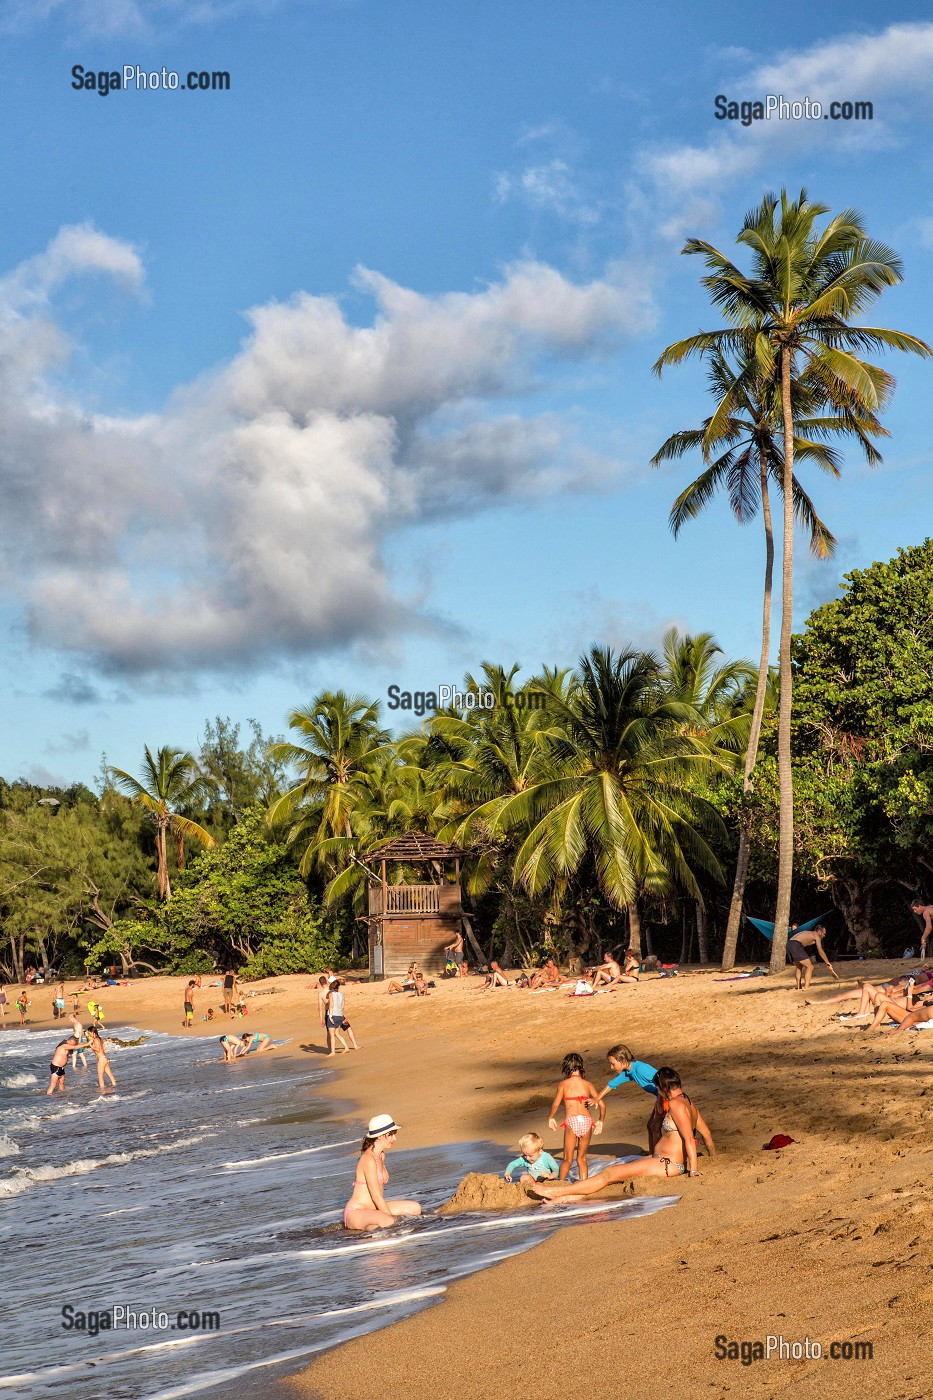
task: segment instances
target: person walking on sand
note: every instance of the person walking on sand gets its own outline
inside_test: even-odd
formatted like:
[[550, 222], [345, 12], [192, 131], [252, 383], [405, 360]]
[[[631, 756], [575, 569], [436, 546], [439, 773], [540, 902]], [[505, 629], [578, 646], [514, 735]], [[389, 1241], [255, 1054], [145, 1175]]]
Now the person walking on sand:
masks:
[[355, 1174], [353, 1190], [344, 1212], [343, 1222], [346, 1229], [355, 1231], [386, 1228], [396, 1223], [397, 1218], [421, 1216], [421, 1206], [417, 1202], [406, 1200], [386, 1200], [384, 1190], [390, 1178], [385, 1162], [385, 1154], [396, 1145], [399, 1127], [388, 1113], [372, 1117], [363, 1140]]
[[6, 1022], [6, 1014], [8, 1003], [7, 993], [4, 986], [0, 983], [0, 1022], [5, 1030]]
[[184, 991], [184, 1013], [183, 1028], [187, 1029], [192, 1028], [194, 1012], [194, 997], [196, 986], [194, 979], [190, 979]]
[[535, 1185], [533, 1193], [548, 1201], [559, 1201], [595, 1195], [611, 1185], [638, 1177], [698, 1176], [696, 1134], [699, 1133], [709, 1155], [715, 1155], [715, 1147], [708, 1126], [697, 1108], [683, 1091], [679, 1074], [668, 1066], [657, 1070], [657, 1090], [659, 1117], [658, 1134], [647, 1155], [606, 1168], [592, 1177], [573, 1184]]
[[922, 961], [926, 956], [927, 944], [933, 930], [933, 904], [928, 904], [918, 897], [913, 900], [910, 907], [913, 913], [922, 923], [922, 928], [920, 946], [920, 957]]
[[15, 1004], [20, 1016], [20, 1027], [24, 1027], [27, 1023], [26, 1018], [26, 1013], [31, 1003], [28, 999], [24, 989], [16, 1000]]
[[350, 1023], [345, 1014], [345, 994], [343, 990], [345, 984], [342, 979], [336, 978], [329, 985], [326, 1002], [325, 1025], [328, 1035], [328, 1055], [334, 1055], [337, 1032], [344, 1032], [348, 1035], [353, 1049], [360, 1049]]
[[63, 1019], [66, 1013], [65, 1002], [65, 989], [63, 981], [57, 982], [55, 998], [53, 1005], [53, 1019]]
[[[331, 1028], [327, 1025], [328, 1007], [328, 1001], [330, 993], [331, 981], [338, 982], [336, 978], [329, 978], [323, 974], [318, 977], [318, 1004], [319, 1024], [326, 1032], [328, 1051], [331, 1046]], [[334, 1045], [339, 1041], [343, 1051], [348, 1051], [348, 1045], [339, 1028], [333, 1032]]]
[[[566, 1115], [560, 1126], [564, 1128], [563, 1158], [559, 1171], [559, 1180], [565, 1181], [576, 1156], [580, 1179], [585, 1180], [588, 1174], [587, 1149], [593, 1132], [601, 1133], [606, 1110], [593, 1085], [584, 1079], [584, 1062], [578, 1053], [570, 1053], [563, 1058], [561, 1073], [564, 1077], [559, 1085], [552, 1104], [548, 1125], [552, 1131], [558, 1131], [556, 1116], [562, 1104]], [[587, 1109], [590, 1102], [598, 1106], [599, 1120], [596, 1124]]]
[[239, 998], [238, 994], [239, 990], [238, 978], [232, 969], [228, 969], [224, 974], [223, 985], [223, 1006], [224, 1014], [232, 1018], [234, 1017], [234, 1004]]
[[65, 1070], [70, 1052], [79, 1042], [72, 1035], [58, 1044], [53, 1052], [50, 1067], [50, 1081], [46, 1096], [51, 1096], [55, 1091], [57, 1087], [60, 1092], [64, 1092], [65, 1086]]
[[96, 1060], [99, 1090], [101, 1094], [106, 1093], [106, 1081], [109, 1077], [111, 1087], [117, 1088], [117, 1082], [111, 1068], [103, 1038], [95, 1028], [89, 1028], [87, 1032], [87, 1040]]
[[821, 924], [811, 930], [799, 931], [794, 924], [790, 931], [790, 937], [786, 946], [786, 952], [794, 967], [795, 977], [795, 990], [805, 990], [809, 988], [814, 966], [813, 949], [829, 969], [833, 977], [838, 981], [838, 976], [823, 948], [823, 939], [827, 931]]

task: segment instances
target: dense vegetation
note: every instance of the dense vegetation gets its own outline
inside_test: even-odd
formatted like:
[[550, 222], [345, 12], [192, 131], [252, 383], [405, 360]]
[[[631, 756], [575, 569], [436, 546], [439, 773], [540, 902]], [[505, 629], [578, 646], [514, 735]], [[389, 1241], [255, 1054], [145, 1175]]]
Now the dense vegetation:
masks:
[[[493, 695], [495, 705], [433, 712], [415, 730], [395, 738], [382, 727], [378, 702], [326, 693], [289, 718], [295, 741], [269, 740], [255, 729], [248, 745], [227, 719], [208, 724], [198, 754], [148, 750], [135, 789], [124, 792], [126, 771], [104, 768], [98, 789], [44, 790], [23, 782], [0, 783], [0, 911], [5, 935], [4, 975], [19, 978], [27, 964], [205, 972], [232, 963], [250, 975], [307, 970], [362, 955], [367, 857], [388, 837], [411, 829], [429, 832], [468, 848], [464, 882], [483, 951], [511, 961], [551, 951], [588, 958], [630, 942], [673, 959], [714, 956], [723, 944], [741, 820], [750, 830], [748, 908], [764, 915], [772, 908], [778, 862], [777, 683], [768, 677], [753, 797], [743, 795], [744, 759], [758, 679], [755, 667], [725, 660], [711, 637], [671, 634], [659, 655], [594, 648], [572, 671], [548, 667], [526, 681], [490, 662], [464, 682], [465, 693]], [[914, 939], [908, 900], [933, 885], [933, 540], [847, 577], [841, 597], [815, 610], [794, 642], [795, 917], [836, 908], [836, 946], [896, 952]], [[748, 930], [744, 952], [759, 959], [767, 948]]]

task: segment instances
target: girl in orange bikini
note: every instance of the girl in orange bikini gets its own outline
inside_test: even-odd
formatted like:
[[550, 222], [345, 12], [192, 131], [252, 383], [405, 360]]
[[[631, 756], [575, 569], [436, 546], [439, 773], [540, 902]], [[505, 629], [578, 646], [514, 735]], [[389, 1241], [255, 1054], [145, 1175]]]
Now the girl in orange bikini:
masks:
[[[586, 1156], [591, 1135], [601, 1133], [606, 1109], [593, 1085], [583, 1078], [584, 1063], [580, 1054], [572, 1053], [564, 1057], [561, 1073], [564, 1077], [559, 1085], [552, 1104], [549, 1122], [550, 1130], [555, 1131], [559, 1128], [556, 1120], [561, 1104], [565, 1106], [565, 1117], [560, 1125], [564, 1130], [563, 1159], [558, 1179], [565, 1182], [576, 1154], [580, 1180], [584, 1180], [589, 1176]], [[599, 1121], [595, 1123], [588, 1110], [589, 1103], [594, 1103], [599, 1109]]]
[[385, 1200], [384, 1187], [388, 1184], [389, 1174], [385, 1164], [385, 1152], [395, 1146], [398, 1128], [389, 1114], [373, 1117], [368, 1125], [356, 1171], [352, 1194], [344, 1212], [344, 1226], [349, 1230], [362, 1230], [384, 1228], [393, 1225], [399, 1216], [417, 1216], [421, 1214], [421, 1206], [414, 1201]]

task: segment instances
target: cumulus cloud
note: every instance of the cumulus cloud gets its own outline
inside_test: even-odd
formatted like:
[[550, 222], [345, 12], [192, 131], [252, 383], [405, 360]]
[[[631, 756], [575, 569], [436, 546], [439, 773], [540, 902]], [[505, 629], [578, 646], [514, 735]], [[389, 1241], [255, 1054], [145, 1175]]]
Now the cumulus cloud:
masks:
[[[547, 265], [526, 261], [506, 269], [499, 281], [474, 291], [427, 297], [364, 268], [353, 279], [375, 302], [370, 324], [351, 325], [336, 298], [302, 293], [248, 312], [249, 332], [238, 354], [195, 383], [181, 387], [161, 412], [134, 419], [98, 416], [54, 389], [70, 348], [49, 316], [49, 297], [66, 276], [101, 271], [134, 288], [142, 281], [137, 252], [87, 227], [63, 230], [46, 249], [0, 282], [0, 508], [6, 588], [24, 604], [32, 638], [113, 673], [178, 675], [204, 669], [242, 667], [375, 640], [428, 622], [413, 602], [397, 595], [382, 556], [386, 536], [415, 522], [596, 482], [608, 466], [578, 448], [559, 417], [514, 411], [556, 363], [608, 353], [623, 333], [644, 331], [653, 316], [644, 288], [618, 264], [590, 283], [575, 284]], [[78, 700], [90, 701], [73, 671], [69, 666], [60, 684]]]
[[790, 103], [808, 98], [820, 103], [825, 114], [834, 101], [869, 101], [874, 107], [874, 119], [849, 122], [804, 118], [756, 121], [746, 128], [731, 122], [714, 121], [715, 134], [704, 142], [643, 149], [639, 158], [639, 171], [667, 209], [662, 228], [670, 237], [679, 237], [696, 211], [695, 200], [717, 196], [722, 187], [747, 176], [776, 157], [786, 158], [798, 152], [811, 154], [822, 148], [854, 153], [895, 144], [904, 138], [906, 125], [931, 109], [929, 74], [933, 60], [933, 22], [895, 23], [880, 32], [838, 37], [748, 68], [742, 76], [724, 82], [728, 99], [764, 100], [768, 94], [782, 96]]

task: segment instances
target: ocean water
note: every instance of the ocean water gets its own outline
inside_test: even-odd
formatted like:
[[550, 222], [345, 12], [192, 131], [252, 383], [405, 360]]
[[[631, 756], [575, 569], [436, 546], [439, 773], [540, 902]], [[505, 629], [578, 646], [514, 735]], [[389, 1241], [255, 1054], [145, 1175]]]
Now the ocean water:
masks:
[[[3, 1338], [0, 1350], [0, 1395], [65, 1397], [69, 1400], [162, 1400], [211, 1394], [212, 1387], [298, 1371], [315, 1352], [431, 1305], [452, 1281], [533, 1246], [558, 1228], [652, 1213], [679, 1198], [657, 1197], [501, 1214], [440, 1217], [431, 1214], [469, 1170], [501, 1171], [503, 1149], [484, 1142], [389, 1153], [390, 1196], [419, 1199], [427, 1214], [387, 1232], [348, 1235], [340, 1225], [363, 1129], [333, 1119], [334, 1104], [319, 1093], [327, 1071], [314, 1056], [296, 1061], [257, 1056], [226, 1067], [216, 1040], [122, 1030], [121, 1039], [147, 1038], [139, 1047], [110, 1047], [118, 1091], [100, 1096], [92, 1056], [86, 1070], [68, 1071], [66, 1095], [45, 1096], [51, 1050], [64, 1033], [8, 1030], [0, 1035], [0, 1227], [6, 1240]], [[136, 1327], [93, 1330], [92, 1313], [136, 1316]]]

